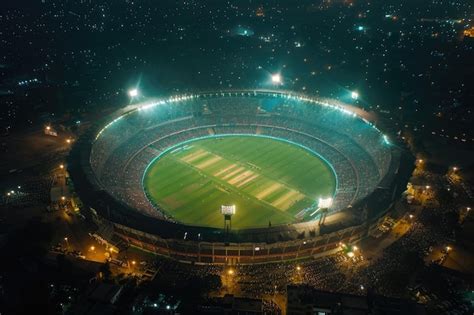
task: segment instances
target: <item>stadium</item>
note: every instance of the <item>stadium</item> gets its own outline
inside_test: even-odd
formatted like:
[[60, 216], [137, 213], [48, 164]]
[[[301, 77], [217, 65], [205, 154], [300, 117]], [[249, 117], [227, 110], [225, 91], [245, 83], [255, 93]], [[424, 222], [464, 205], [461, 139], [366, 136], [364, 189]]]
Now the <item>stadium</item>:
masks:
[[384, 135], [367, 111], [332, 100], [316, 98], [284, 91], [243, 90], [202, 93], [150, 100], [124, 107], [98, 122], [77, 140], [69, 158], [68, 167], [77, 192], [88, 211], [99, 227], [98, 235], [111, 243], [119, 239], [129, 245], [182, 261], [195, 263], [240, 264], [284, 261], [323, 255], [337, 249], [340, 242], [355, 243], [366, 237], [384, 216], [404, 190], [413, 164], [411, 157], [396, 140]]

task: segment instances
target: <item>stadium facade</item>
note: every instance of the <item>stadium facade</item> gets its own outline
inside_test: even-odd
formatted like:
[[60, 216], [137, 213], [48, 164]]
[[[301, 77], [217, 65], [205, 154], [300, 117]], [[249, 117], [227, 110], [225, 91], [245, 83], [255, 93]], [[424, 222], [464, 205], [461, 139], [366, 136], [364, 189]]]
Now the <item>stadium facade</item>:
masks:
[[[332, 100], [312, 98], [304, 95], [280, 91], [246, 90], [203, 93], [171, 97], [127, 106], [98, 122], [77, 141], [70, 155], [68, 168], [78, 193], [90, 215], [100, 225], [99, 234], [106, 239], [119, 238], [131, 245], [162, 255], [189, 262], [204, 263], [255, 263], [281, 261], [323, 255], [337, 249], [339, 242], [354, 243], [365, 237], [390, 208], [404, 190], [413, 166], [412, 157], [396, 141], [383, 134], [364, 111]], [[257, 135], [276, 138], [298, 144], [318, 153], [332, 168], [338, 180], [332, 206], [316, 220], [264, 228], [232, 230], [227, 232], [223, 229], [187, 225], [177, 222], [149, 200], [143, 187], [143, 174], [153, 160], [168, 149], [183, 142], [198, 138], [234, 134]]]

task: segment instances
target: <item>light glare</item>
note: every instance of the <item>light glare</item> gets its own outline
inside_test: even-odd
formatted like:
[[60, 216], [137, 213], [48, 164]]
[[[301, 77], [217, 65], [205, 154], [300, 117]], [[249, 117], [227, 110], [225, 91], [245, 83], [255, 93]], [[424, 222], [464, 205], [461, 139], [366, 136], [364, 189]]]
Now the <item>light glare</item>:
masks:
[[281, 84], [282, 80], [281, 75], [278, 73], [274, 74], [273, 74], [271, 78], [272, 82], [272, 83], [277, 84]]
[[130, 97], [134, 97], [138, 96], [138, 90], [136, 89], [130, 89], [128, 93]]

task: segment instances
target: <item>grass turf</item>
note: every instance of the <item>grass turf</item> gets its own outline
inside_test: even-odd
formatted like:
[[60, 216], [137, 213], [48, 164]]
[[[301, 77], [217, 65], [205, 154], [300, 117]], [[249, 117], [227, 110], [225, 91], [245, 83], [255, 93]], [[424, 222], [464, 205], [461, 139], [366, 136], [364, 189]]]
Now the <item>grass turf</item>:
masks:
[[302, 219], [301, 210], [310, 207], [318, 197], [332, 196], [336, 187], [335, 177], [329, 166], [318, 157], [303, 148], [286, 142], [268, 138], [249, 136], [229, 136], [197, 140], [183, 145], [165, 154], [149, 166], [144, 178], [144, 186], [148, 196], [152, 202], [159, 205], [169, 215], [178, 221], [187, 224], [223, 228], [223, 217], [220, 213], [220, 206], [224, 204], [235, 204], [238, 209], [232, 219], [232, 229], [268, 226], [270, 221], [272, 225], [292, 223]]

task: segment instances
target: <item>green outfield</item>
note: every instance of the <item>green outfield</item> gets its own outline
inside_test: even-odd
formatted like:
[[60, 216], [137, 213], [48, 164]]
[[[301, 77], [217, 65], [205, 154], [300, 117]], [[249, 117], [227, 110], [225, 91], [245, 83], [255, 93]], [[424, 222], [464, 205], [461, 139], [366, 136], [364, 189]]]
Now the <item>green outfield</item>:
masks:
[[237, 211], [232, 220], [232, 228], [268, 227], [269, 223], [276, 225], [296, 222], [308, 217], [308, 213], [301, 211], [312, 205], [317, 198], [332, 196], [335, 190], [336, 180], [331, 168], [319, 157], [296, 145], [270, 138], [247, 136], [229, 136], [216, 138], [208, 138], [190, 142], [167, 152], [149, 166], [144, 177], [144, 186], [150, 200], [165, 210], [168, 215], [181, 222], [187, 224], [223, 228], [223, 217], [220, 213], [220, 205], [236, 205]]

